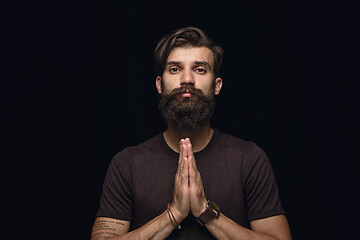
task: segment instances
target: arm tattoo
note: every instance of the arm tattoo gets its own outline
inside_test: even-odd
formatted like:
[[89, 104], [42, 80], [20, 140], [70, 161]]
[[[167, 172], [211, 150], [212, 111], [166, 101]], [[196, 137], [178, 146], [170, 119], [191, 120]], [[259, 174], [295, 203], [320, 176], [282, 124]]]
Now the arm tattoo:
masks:
[[152, 240], [159, 231], [157, 231], [148, 239], [151, 240]]
[[114, 224], [125, 226], [125, 224], [120, 222], [117, 222], [109, 220], [110, 221], [105, 220], [101, 220], [95, 222], [92, 229], [92, 238], [98, 240], [103, 239], [111, 237], [120, 236], [114, 232], [116, 232], [116, 229], [109, 226], [109, 223]]

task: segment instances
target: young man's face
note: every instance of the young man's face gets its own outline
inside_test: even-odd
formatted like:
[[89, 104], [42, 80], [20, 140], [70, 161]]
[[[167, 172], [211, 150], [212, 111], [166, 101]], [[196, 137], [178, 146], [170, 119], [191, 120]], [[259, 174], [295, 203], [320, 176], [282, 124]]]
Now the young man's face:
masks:
[[[173, 89], [186, 85], [192, 85], [196, 88], [202, 90], [204, 94], [208, 94], [212, 93], [216, 95], [219, 94], [222, 84], [221, 78], [214, 79], [214, 59], [212, 51], [205, 47], [176, 47], [169, 54], [163, 74], [162, 79], [159, 75], [156, 79], [156, 85], [159, 93], [169, 94]], [[192, 98], [191, 94], [185, 94], [180, 95], [185, 98]]]
[[214, 59], [211, 50], [205, 47], [193, 47], [189, 48], [177, 47], [172, 50], [167, 60], [165, 69], [162, 77], [158, 76], [156, 82], [157, 89], [161, 96], [159, 103], [159, 108], [165, 121], [175, 129], [180, 130], [195, 130], [209, 122], [214, 112], [215, 102], [214, 96], [219, 94], [222, 84], [221, 78], [214, 79], [213, 69], [214, 67]]

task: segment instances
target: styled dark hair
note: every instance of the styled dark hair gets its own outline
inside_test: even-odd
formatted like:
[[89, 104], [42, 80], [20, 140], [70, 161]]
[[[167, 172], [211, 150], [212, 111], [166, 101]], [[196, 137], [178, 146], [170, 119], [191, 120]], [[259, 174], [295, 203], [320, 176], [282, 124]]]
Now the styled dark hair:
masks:
[[171, 32], [160, 40], [154, 51], [154, 65], [155, 71], [158, 76], [162, 76], [166, 63], [168, 57], [171, 51], [176, 47], [205, 47], [209, 48], [212, 52], [214, 57], [214, 73], [215, 77], [220, 77], [220, 70], [222, 62], [223, 56], [223, 52], [222, 48], [215, 43], [210, 37], [201, 30], [195, 27], [186, 27], [175, 30]]

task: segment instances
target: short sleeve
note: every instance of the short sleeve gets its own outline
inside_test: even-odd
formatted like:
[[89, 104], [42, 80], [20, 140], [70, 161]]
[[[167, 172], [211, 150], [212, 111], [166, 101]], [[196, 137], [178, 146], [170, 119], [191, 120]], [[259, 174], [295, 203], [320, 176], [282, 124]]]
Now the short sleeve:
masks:
[[131, 162], [129, 157], [125, 150], [116, 155], [112, 160], [107, 171], [104, 182], [103, 186], [103, 190], [100, 201], [100, 206], [98, 211], [95, 217], [106, 217], [129, 221], [133, 220], [132, 219], [132, 192], [131, 188], [132, 184], [131, 179]]
[[256, 145], [254, 145], [249, 152], [243, 169], [245, 202], [248, 212], [248, 217], [250, 221], [286, 213], [281, 206], [280, 197], [279, 199], [278, 189], [272, 167], [268, 158], [264, 151]]

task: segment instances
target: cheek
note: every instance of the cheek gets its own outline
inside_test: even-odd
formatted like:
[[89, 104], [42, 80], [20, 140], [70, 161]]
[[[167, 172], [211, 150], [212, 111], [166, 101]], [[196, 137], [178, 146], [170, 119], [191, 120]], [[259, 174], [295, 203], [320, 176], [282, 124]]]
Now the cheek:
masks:
[[207, 94], [214, 93], [214, 89], [215, 85], [210, 83], [208, 84], [195, 84], [195, 87], [202, 90], [205, 93], [203, 94]]
[[166, 93], [170, 93], [173, 89], [178, 88], [181, 86], [177, 80], [175, 79], [163, 79], [162, 82], [161, 87], [162, 85], [162, 91]]
[[168, 94], [174, 89], [178, 87], [178, 86], [173, 85], [175, 84], [163, 83], [162, 86], [162, 92], [166, 94]]

